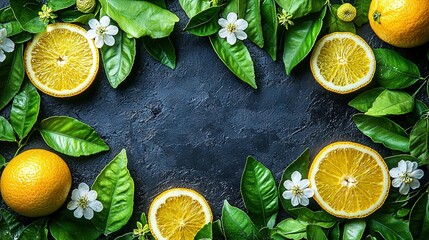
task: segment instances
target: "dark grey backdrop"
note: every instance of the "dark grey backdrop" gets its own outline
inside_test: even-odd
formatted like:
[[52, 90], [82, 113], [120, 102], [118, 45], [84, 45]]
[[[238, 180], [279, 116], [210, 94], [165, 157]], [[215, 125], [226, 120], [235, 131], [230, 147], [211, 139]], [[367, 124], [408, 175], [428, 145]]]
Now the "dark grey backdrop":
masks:
[[[172, 35], [177, 54], [177, 69], [172, 70], [153, 60], [144, 50], [139, 40], [134, 69], [126, 81], [116, 90], [110, 87], [102, 68], [94, 84], [84, 93], [76, 97], [65, 99], [54, 98], [41, 93], [42, 103], [39, 119], [56, 115], [67, 115], [78, 119], [94, 127], [112, 150], [91, 157], [77, 158], [60, 155], [67, 161], [73, 176], [73, 189], [81, 182], [92, 184], [96, 176], [109, 161], [125, 147], [127, 151], [130, 171], [135, 183], [135, 198], [134, 215], [122, 232], [132, 230], [142, 211], [147, 212], [149, 204], [158, 193], [173, 187], [184, 187], [196, 189], [207, 198], [217, 219], [220, 215], [224, 198], [237, 206], [243, 208], [239, 191], [240, 179], [247, 155], [252, 155], [273, 171], [277, 181], [281, 178], [282, 170], [308, 146], [313, 157], [324, 146], [335, 141], [354, 141], [368, 145], [380, 151], [383, 156], [388, 156], [389, 152], [379, 145], [373, 144], [355, 128], [350, 116], [357, 112], [346, 105], [357, 93], [344, 96], [328, 92], [315, 82], [310, 72], [308, 57], [290, 75], [286, 76], [280, 54], [278, 62], [273, 62], [266, 53], [246, 41], [255, 62], [258, 90], [253, 90], [230, 73], [213, 51], [208, 39], [194, 36], [182, 31], [188, 20], [177, 1], [167, 0], [168, 8], [181, 18]], [[405, 56], [418, 62], [427, 74], [426, 46], [414, 49], [398, 49]], [[367, 25], [358, 30], [359, 35], [366, 39], [373, 48], [384, 46]], [[9, 160], [17, 147], [13, 144], [1, 143], [1, 152]], [[48, 148], [36, 133], [26, 148]], [[9, 117], [10, 106], [1, 112], [1, 116]], [[1, 7], [8, 5], [8, 0], [1, 0]]]

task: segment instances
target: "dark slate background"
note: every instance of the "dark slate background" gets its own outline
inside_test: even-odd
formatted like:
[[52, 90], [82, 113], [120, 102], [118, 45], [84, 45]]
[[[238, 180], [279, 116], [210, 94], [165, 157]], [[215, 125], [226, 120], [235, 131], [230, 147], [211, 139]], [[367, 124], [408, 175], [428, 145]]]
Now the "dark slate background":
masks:
[[[173, 71], [150, 58], [138, 40], [136, 61], [132, 73], [125, 82], [116, 89], [111, 88], [101, 67], [96, 80], [88, 90], [79, 96], [66, 99], [54, 98], [41, 93], [42, 100], [39, 121], [49, 116], [64, 115], [71, 116], [92, 126], [110, 146], [111, 150], [94, 156], [77, 158], [61, 155], [69, 165], [73, 178], [73, 189], [81, 182], [91, 185], [102, 168], [124, 148], [127, 152], [129, 163], [128, 167], [135, 182], [135, 198], [134, 213], [129, 223], [120, 232], [132, 231], [142, 211], [147, 212], [150, 203], [158, 193], [173, 187], [185, 187], [195, 189], [206, 197], [210, 204], [216, 219], [220, 217], [223, 200], [227, 199], [233, 205], [243, 208], [239, 190], [241, 176], [247, 155], [252, 155], [272, 170], [278, 182], [284, 168], [309, 146], [312, 157], [324, 146], [335, 141], [354, 141], [373, 147], [384, 156], [391, 154], [384, 147], [373, 143], [356, 129], [350, 117], [357, 112], [346, 104], [358, 93], [340, 95], [326, 91], [315, 82], [310, 71], [308, 57], [287, 76], [279, 53], [278, 62], [273, 62], [266, 53], [247, 41], [255, 66], [258, 90], [254, 90], [235, 77], [216, 56], [208, 39], [194, 36], [182, 31], [188, 19], [177, 1], [167, 0], [168, 8], [181, 19], [171, 36], [177, 51], [177, 68]], [[425, 46], [412, 49], [396, 49], [404, 56], [418, 63], [424, 76], [428, 74]], [[373, 48], [384, 47], [392, 48], [379, 40], [373, 33], [368, 24], [357, 31]], [[34, 134], [25, 149], [38, 148], [48, 148], [38, 134]], [[2, 142], [0, 150], [7, 159], [11, 158], [16, 150], [16, 145]], [[0, 112], [1, 116], [9, 118], [10, 105]], [[1, 0], [0, 7], [8, 5], [8, 0]], [[20, 218], [25, 223], [32, 219]]]

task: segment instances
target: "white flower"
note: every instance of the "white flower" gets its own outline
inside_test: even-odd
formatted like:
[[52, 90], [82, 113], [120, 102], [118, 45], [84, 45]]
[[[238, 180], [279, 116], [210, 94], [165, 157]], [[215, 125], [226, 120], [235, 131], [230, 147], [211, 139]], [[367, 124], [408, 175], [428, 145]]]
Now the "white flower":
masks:
[[97, 48], [100, 48], [105, 44], [109, 46], [113, 46], [115, 44], [115, 40], [113, 36], [117, 34], [119, 30], [117, 26], [110, 25], [110, 19], [108, 16], [104, 16], [100, 19], [100, 23], [99, 21], [95, 19], [91, 19], [88, 23], [91, 29], [87, 32], [86, 36], [92, 39], [96, 38], [95, 39], [95, 43]]
[[415, 189], [419, 188], [420, 184], [417, 179], [421, 179], [424, 175], [423, 170], [417, 169], [418, 165], [416, 162], [407, 161], [401, 160], [396, 168], [392, 168], [389, 172], [391, 177], [393, 178], [392, 182], [392, 186], [399, 189], [399, 194], [407, 195], [410, 189]]
[[1, 28], [0, 31], [0, 62], [3, 62], [6, 58], [6, 56], [4, 52], [13, 52], [14, 50], [15, 45], [13, 41], [8, 38], [7, 37], [7, 32], [5, 28]]
[[287, 199], [291, 199], [291, 204], [294, 206], [300, 205], [307, 206], [309, 203], [309, 198], [311, 198], [314, 194], [314, 190], [310, 188], [308, 188], [309, 186], [309, 180], [307, 179], [302, 179], [301, 181], [302, 176], [301, 175], [298, 171], [294, 171], [291, 176], [291, 180], [286, 180], [283, 184], [286, 189], [286, 191], [282, 193], [283, 198]]
[[70, 210], [74, 210], [74, 215], [76, 218], [80, 218], [83, 216], [89, 220], [93, 218], [94, 212], [98, 212], [102, 211], [103, 207], [102, 203], [100, 201], [96, 200], [97, 196], [97, 192], [94, 190], [89, 191], [89, 186], [84, 183], [79, 183], [78, 189], [74, 189], [72, 192], [71, 200], [66, 207]]
[[233, 45], [236, 43], [236, 39], [243, 40], [247, 38], [247, 34], [243, 31], [248, 27], [248, 23], [246, 20], [242, 19], [237, 19], [237, 14], [233, 12], [232, 12], [227, 15], [227, 19], [221, 18], [218, 21], [219, 25], [222, 27], [219, 31], [219, 36], [222, 38], [227, 38], [227, 42], [231, 45]]

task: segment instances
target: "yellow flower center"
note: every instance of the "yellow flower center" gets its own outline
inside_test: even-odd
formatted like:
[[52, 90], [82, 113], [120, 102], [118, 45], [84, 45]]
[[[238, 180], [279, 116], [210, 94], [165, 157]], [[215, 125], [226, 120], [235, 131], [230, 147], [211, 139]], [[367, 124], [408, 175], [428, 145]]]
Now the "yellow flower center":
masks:
[[78, 205], [84, 209], [88, 208], [88, 200], [86, 195], [78, 199]]
[[233, 33], [237, 31], [237, 27], [234, 23], [230, 23], [226, 26], [226, 30], [230, 33]]
[[298, 185], [294, 185], [296, 186], [293, 186], [291, 190], [293, 195], [298, 196], [302, 196], [304, 194], [303, 189], [302, 191]]

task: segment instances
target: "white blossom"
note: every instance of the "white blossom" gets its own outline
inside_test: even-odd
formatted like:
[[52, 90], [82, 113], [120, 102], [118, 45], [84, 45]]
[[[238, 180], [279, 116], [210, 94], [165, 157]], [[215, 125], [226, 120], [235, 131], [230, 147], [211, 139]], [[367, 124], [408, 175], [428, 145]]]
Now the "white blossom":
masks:
[[113, 36], [115, 36], [118, 32], [119, 31], [118, 27], [114, 26], [115, 25], [110, 25], [110, 18], [107, 16], [103, 16], [99, 21], [96, 19], [91, 19], [88, 23], [91, 29], [87, 32], [86, 36], [92, 39], [96, 38], [95, 39], [95, 43], [97, 48], [101, 48], [105, 43], [108, 46], [112, 46], [115, 44], [115, 40]]
[[221, 18], [218, 20], [218, 24], [222, 27], [219, 31], [219, 36], [222, 38], [226, 38], [228, 43], [233, 46], [236, 42], [236, 39], [243, 40], [247, 38], [247, 34], [243, 31], [248, 27], [248, 23], [246, 20], [242, 19], [236, 19], [238, 18], [236, 13], [232, 12], [227, 15], [227, 19]]
[[76, 218], [80, 218], [83, 216], [88, 220], [92, 219], [94, 215], [94, 211], [97, 212], [102, 212], [103, 206], [101, 202], [97, 200], [97, 192], [94, 190], [89, 190], [89, 186], [84, 183], [79, 183], [78, 189], [74, 189], [72, 192], [71, 200], [66, 207], [70, 210], [74, 210], [74, 215]]
[[414, 190], [415, 189], [419, 188], [420, 184], [421, 183], [417, 180], [423, 178], [424, 174], [423, 170], [417, 169], [418, 165], [417, 162], [415, 162], [400, 160], [397, 168], [392, 168], [389, 172], [391, 177], [393, 178], [392, 182], [392, 186], [399, 189], [399, 193], [405, 195], [409, 193], [410, 188]]
[[309, 203], [309, 198], [311, 198], [314, 194], [314, 190], [310, 188], [309, 187], [309, 183], [310, 183], [308, 179], [302, 179], [301, 181], [302, 176], [301, 175], [298, 171], [294, 171], [291, 176], [291, 180], [286, 180], [283, 184], [286, 189], [287, 190], [282, 193], [283, 198], [287, 199], [291, 199], [291, 204], [294, 206], [302, 205], [303, 206], [307, 206]]
[[1, 28], [0, 31], [0, 62], [3, 62], [6, 58], [6, 56], [4, 52], [13, 52], [14, 50], [15, 45], [13, 41], [8, 38], [7, 37], [7, 31], [5, 28]]

